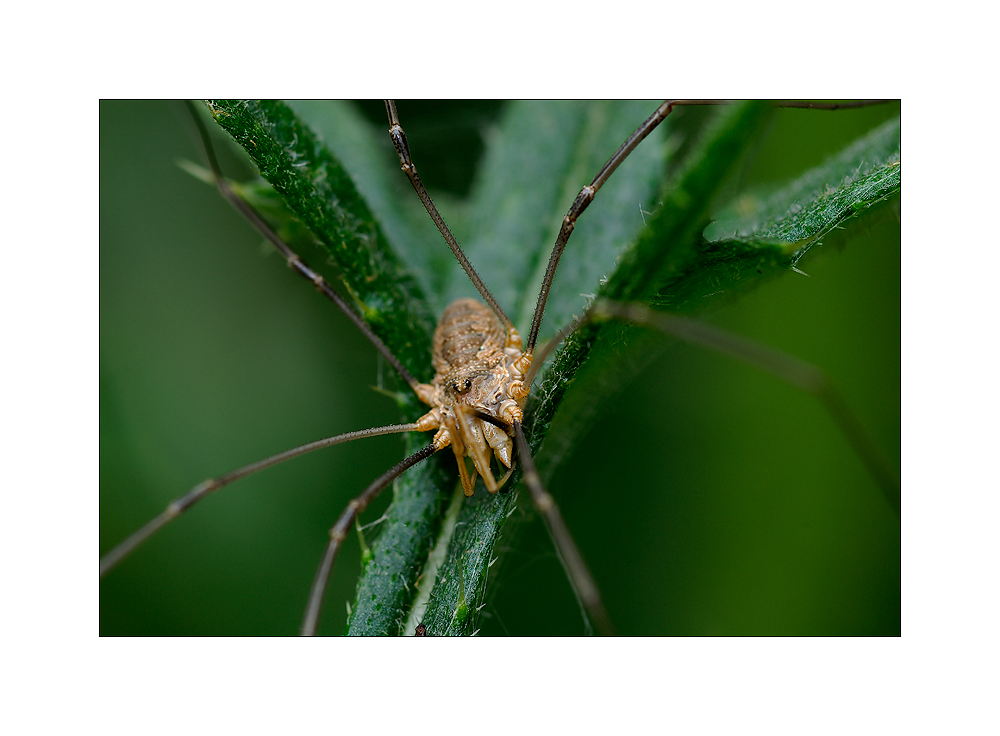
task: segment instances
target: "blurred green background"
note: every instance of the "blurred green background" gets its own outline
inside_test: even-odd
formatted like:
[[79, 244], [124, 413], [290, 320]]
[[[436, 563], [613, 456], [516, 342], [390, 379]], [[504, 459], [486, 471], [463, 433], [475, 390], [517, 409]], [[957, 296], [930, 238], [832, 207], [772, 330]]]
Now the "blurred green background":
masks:
[[[623, 634], [900, 634], [900, 526], [847, 443], [815, 400], [764, 374], [696, 348], [675, 344], [602, 407], [597, 422], [554, 479], [551, 488]], [[179, 157], [202, 164], [200, 148], [183, 106], [172, 102], [102, 102], [100, 111], [101, 553], [106, 551], [202, 479], [318, 437], [398, 421], [390, 400], [372, 390], [381, 370], [373, 351], [336, 310], [293, 274], [214, 190], [177, 168]], [[169, 526], [101, 582], [101, 634], [295, 634], [328, 528], [349, 498], [402, 456], [401, 439], [386, 436], [322, 451], [232, 485]], [[897, 203], [870, 220], [841, 248], [834, 237], [798, 264], [810, 277], [789, 273], [707, 319], [827, 369], [897, 470], [900, 450], [900, 228]], [[484, 635], [582, 634], [584, 623], [544, 530], [524, 494], [480, 621]], [[498, 103], [411, 103], [399, 108], [415, 160], [428, 187], [461, 197], [469, 188], [484, 131], [502, 110]], [[784, 180], [822, 160], [900, 109], [898, 105], [854, 111], [781, 111], [732, 190]], [[322, 631], [340, 633], [360, 566], [356, 543], [347, 544], [332, 577]], [[249, 176], [233, 156], [223, 156], [223, 168], [236, 179]], [[381, 103], [363, 106], [374, 124], [384, 128]], [[708, 113], [685, 110], [689, 126]], [[375, 521], [388, 498], [363, 518]], [[387, 166], [395, 165], [386, 135]]]

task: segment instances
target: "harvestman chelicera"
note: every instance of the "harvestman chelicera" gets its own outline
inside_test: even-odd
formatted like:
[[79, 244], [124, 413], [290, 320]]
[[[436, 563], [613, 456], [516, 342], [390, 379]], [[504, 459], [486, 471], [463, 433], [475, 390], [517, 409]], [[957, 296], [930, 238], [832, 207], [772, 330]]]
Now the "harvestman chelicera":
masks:
[[[432, 407], [425, 421], [348, 433], [290, 450], [204, 483], [173, 503], [167, 511], [102, 558], [101, 575], [163, 524], [212, 491], [256, 471], [312, 450], [357, 438], [394, 432], [439, 429], [435, 442], [388, 471], [354, 500], [331, 531], [331, 540], [315, 582], [303, 628], [304, 633], [313, 633], [327, 577], [339, 545], [360, 510], [398, 474], [451, 443], [457, 454], [469, 456], [480, 475], [490, 478], [490, 458], [483, 453], [483, 432], [489, 434], [485, 442], [505, 465], [511, 463], [510, 441], [516, 442], [528, 489], [550, 529], [571, 580], [594, 623], [604, 632], [612, 630], [596, 587], [555, 507], [536, 474], [521, 429], [520, 411], [532, 378], [529, 374], [546, 297], [564, 248], [577, 218], [589, 204], [600, 187], [637, 144], [669, 114], [674, 104], [705, 104], [696, 100], [683, 103], [665, 103], [627, 140], [590, 185], [584, 188], [567, 214], [553, 250], [524, 350], [520, 351], [515, 329], [461, 252], [416, 175], [394, 107], [387, 105], [391, 132], [403, 167], [430, 215], [495, 316], [484, 310], [475, 319], [498, 320], [506, 337], [483, 358], [487, 363], [508, 353], [505, 376], [490, 388], [504, 394], [495, 404], [506, 408], [492, 411], [480, 400], [466, 410], [448, 412], [445, 407], [455, 406], [457, 398], [474, 392], [470, 378], [448, 382], [443, 373], [435, 391], [452, 393], [449, 399], [431, 397], [432, 389], [418, 383], [333, 289], [294, 254], [222, 179], [210, 147], [206, 147], [215, 177], [224, 195], [274, 243], [295, 270], [309, 280], [348, 315], [417, 394]], [[627, 318], [654, 324], [665, 319], [633, 305], [602, 304], [590, 316]], [[686, 338], [720, 347], [733, 344], [724, 338], [715, 338], [702, 326], [674, 319], [671, 324], [658, 325], [673, 332], [687, 330]], [[788, 362], [764, 355], [757, 360], [776, 372], [785, 372], [785, 378], [802, 383], [815, 382], [814, 375], [799, 367], [787, 368]], [[479, 365], [473, 378], [489, 374], [487, 367]], [[481, 325], [472, 331], [480, 335], [492, 329]], [[459, 437], [478, 438], [478, 442], [455, 442]], [[469, 494], [474, 479], [462, 478]], [[487, 480], [488, 490], [496, 490], [497, 483]], [[466, 428], [469, 422], [478, 422], [478, 427]], [[742, 348], [740, 357], [747, 357], [748, 351]], [[537, 355], [535, 365], [542, 363]]]

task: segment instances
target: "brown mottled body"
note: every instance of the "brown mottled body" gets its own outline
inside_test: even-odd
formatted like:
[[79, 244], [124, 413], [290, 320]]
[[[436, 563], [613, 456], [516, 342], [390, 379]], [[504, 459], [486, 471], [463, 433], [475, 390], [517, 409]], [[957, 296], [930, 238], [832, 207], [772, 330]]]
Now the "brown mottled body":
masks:
[[[432, 359], [436, 374], [432, 383], [417, 386], [418, 397], [433, 408], [416, 423], [421, 431], [437, 430], [433, 442], [440, 449], [451, 445], [456, 455], [465, 493], [473, 496], [476, 473], [482, 476], [489, 492], [497, 491], [509, 475], [509, 471], [498, 483], [490, 471], [490, 449], [504, 467], [512, 468], [513, 424], [522, 420], [524, 405], [530, 387], [523, 382], [532, 358], [522, 352], [520, 338], [515, 328], [506, 329], [486, 305], [474, 299], [460, 299], [449, 305], [443, 313], [434, 334]], [[476, 471], [469, 474], [464, 461], [466, 455], [472, 459]]]

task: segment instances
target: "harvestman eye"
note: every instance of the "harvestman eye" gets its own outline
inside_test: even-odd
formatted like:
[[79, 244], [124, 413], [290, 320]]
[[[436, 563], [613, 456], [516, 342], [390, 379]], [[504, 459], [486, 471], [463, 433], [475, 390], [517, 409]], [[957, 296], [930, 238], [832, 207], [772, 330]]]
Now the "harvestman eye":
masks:
[[[375, 434], [437, 430], [433, 443], [401, 463], [371, 484], [348, 508], [331, 531], [331, 543], [317, 576], [303, 631], [314, 632], [325, 585], [337, 551], [357, 517], [371, 499], [397, 475], [448, 445], [459, 455], [459, 468], [465, 468], [460, 456], [470, 457], [485, 480], [492, 469], [502, 469], [499, 450], [494, 458], [490, 446], [469, 447], [475, 432], [467, 434], [466, 425], [476, 419], [491, 427], [499, 427], [517, 446], [516, 462], [520, 462], [535, 505], [546, 520], [570, 578], [592, 621], [604, 632], [612, 631], [609, 617], [603, 607], [597, 587], [533, 464], [521, 427], [523, 406], [532, 378], [532, 356], [541, 363], [541, 354], [534, 356], [549, 288], [553, 282], [557, 265], [577, 220], [615, 169], [642, 140], [675, 107], [666, 103], [624, 144], [590, 185], [585, 187], [569, 211], [556, 242], [523, 352], [520, 335], [461, 251], [419, 179], [393, 105], [388, 106], [390, 129], [403, 169], [438, 228], [486, 302], [470, 312], [500, 339], [495, 348], [485, 342], [467, 357], [493, 359], [501, 394], [507, 402], [497, 401], [497, 416], [476, 417], [476, 413], [436, 401], [434, 383], [420, 384], [362, 321], [357, 323], [389, 363], [430, 408], [426, 416], [412, 423], [350, 433], [307, 445], [241, 469], [200, 485], [170, 505], [162, 521], [154, 520], [153, 531], [210, 492], [261, 468], [317, 448]], [[222, 180], [209, 148], [209, 156], [222, 192], [283, 252], [289, 264], [350, 316], [351, 308], [325, 280], [304, 264]], [[657, 317], [640, 310], [605, 306], [595, 318], [627, 319], [660, 327]], [[457, 395], [471, 390], [472, 381], [465, 379], [451, 384]], [[447, 335], [440, 354], [435, 347], [435, 359], [450, 360]], [[110, 554], [109, 567], [117, 563], [131, 548], [120, 555]], [[686, 338], [711, 344], [712, 338], [703, 332], [700, 337]], [[466, 358], [455, 352], [456, 365]], [[446, 332], [444, 317], [438, 329]], [[664, 326], [665, 331], [679, 328]]]

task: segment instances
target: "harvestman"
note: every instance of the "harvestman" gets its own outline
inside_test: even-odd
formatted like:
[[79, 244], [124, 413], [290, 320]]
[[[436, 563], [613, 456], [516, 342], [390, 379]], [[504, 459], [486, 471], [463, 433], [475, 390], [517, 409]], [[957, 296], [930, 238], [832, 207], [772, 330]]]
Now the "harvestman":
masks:
[[[474, 393], [472, 381], [459, 371], [460, 381], [439, 379], [435, 390], [419, 384], [327, 284], [290, 250], [223, 181], [210, 148], [208, 152], [220, 188], [230, 201], [265, 233], [298, 271], [344, 310], [413, 389], [432, 407], [424, 421], [351, 433], [312, 443], [243, 468], [199, 486], [171, 505], [171, 509], [114, 550], [102, 562], [102, 574], [167, 520], [209, 492], [260, 469], [311, 450], [352, 439], [385, 433], [437, 429], [436, 443], [408, 458], [377, 480], [348, 507], [331, 532], [332, 539], [317, 576], [303, 629], [306, 634], [314, 632], [325, 583], [340, 542], [353, 524], [354, 518], [383, 487], [407, 468], [450, 444], [458, 455], [468, 455], [492, 492], [500, 485], [491, 478], [489, 449], [506, 465], [512, 464], [511, 438], [516, 442], [526, 481], [537, 507], [542, 511], [571, 578], [592, 619], [603, 632], [612, 630], [595, 585], [560, 518], [558, 511], [538, 479], [520, 429], [520, 414], [531, 378], [528, 374], [546, 299], [559, 259], [575, 222], [601, 186], [625, 157], [673, 108], [665, 103], [630, 137], [589, 186], [584, 188], [566, 217], [551, 258], [523, 354], [519, 349], [517, 332], [469, 264], [431, 202], [410, 162], [408, 149], [393, 106], [387, 105], [393, 138], [403, 166], [434, 222], [496, 316], [492, 317], [484, 309], [471, 318], [484, 321], [478, 332], [489, 331], [486, 322], [496, 320], [503, 324], [504, 342], [493, 350], [488, 359], [508, 353], [507, 374], [500, 382], [506, 392], [496, 411], [487, 411], [485, 402], [478, 402], [469, 410], [448, 411], [458, 398]], [[657, 318], [631, 307], [603, 306], [603, 314], [652, 322]], [[460, 464], [467, 495], [471, 495], [473, 479], [466, 474], [464, 464]], [[484, 374], [482, 365], [471, 374], [473, 381]], [[450, 398], [432, 397], [433, 393], [450, 393]], [[484, 450], [483, 433], [485, 429], [489, 447]], [[468, 426], [480, 421], [478, 428]], [[467, 441], [454, 441], [464, 436]]]

